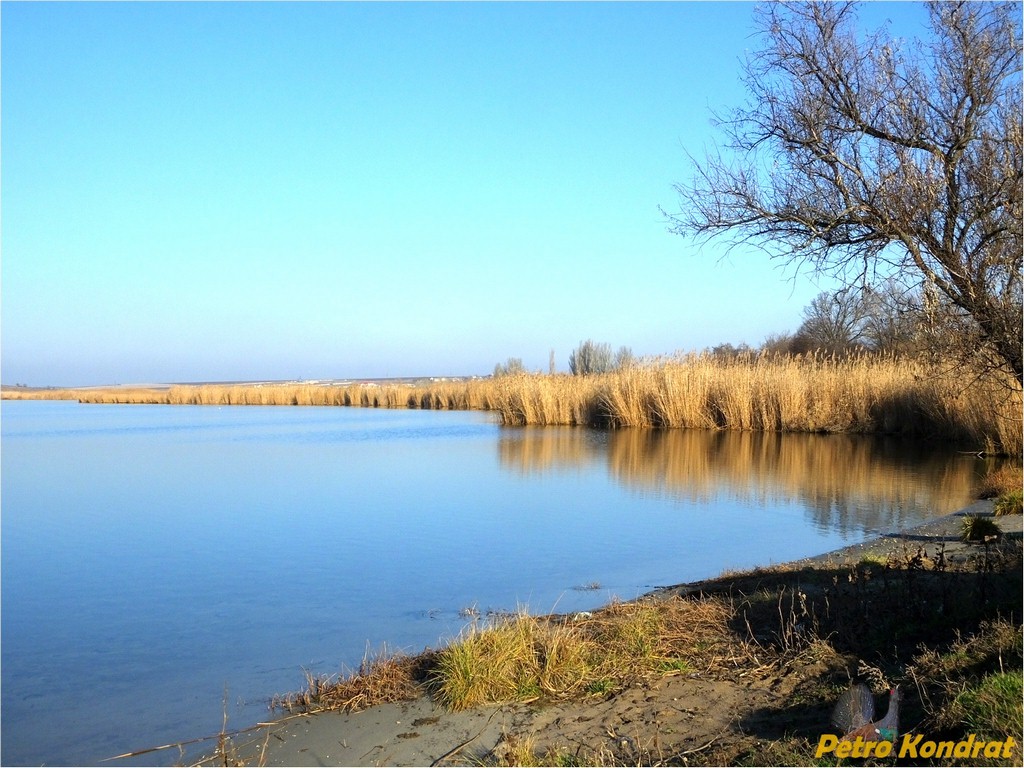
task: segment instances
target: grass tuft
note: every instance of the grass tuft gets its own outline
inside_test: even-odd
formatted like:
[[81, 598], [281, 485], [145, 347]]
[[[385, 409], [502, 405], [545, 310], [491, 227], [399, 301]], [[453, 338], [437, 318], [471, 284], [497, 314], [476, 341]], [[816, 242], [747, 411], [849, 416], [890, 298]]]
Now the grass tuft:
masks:
[[723, 644], [732, 644], [727, 627], [727, 608], [721, 602], [677, 599], [670, 601], [642, 601], [614, 604], [602, 610], [569, 618], [521, 615], [500, 618], [488, 626], [471, 625], [456, 642], [439, 652], [428, 683], [437, 701], [455, 711], [483, 704], [533, 700], [540, 697], [561, 698], [607, 694], [651, 677], [690, 672], [716, 657], [716, 649]]
[[1003, 494], [997, 498], [994, 507], [994, 515], [999, 516], [1021, 514], [1024, 509], [1024, 495], [1021, 490], [1018, 490]]
[[1024, 484], [1024, 469], [1019, 463], [1011, 466], [1004, 466], [989, 472], [982, 478], [978, 492], [978, 498], [985, 499], [994, 498], [1011, 493], [1020, 493]]
[[982, 542], [990, 538], [996, 538], [1000, 537], [1002, 533], [1000, 528], [991, 518], [971, 515], [963, 519], [961, 530], [961, 536], [964, 541], [973, 542]]
[[383, 649], [378, 655], [367, 655], [357, 671], [338, 677], [306, 673], [306, 688], [298, 692], [273, 697], [271, 708], [310, 713], [324, 711], [336, 711], [357, 712], [381, 703], [412, 700], [422, 694], [421, 685], [425, 667], [431, 663], [433, 655], [429, 653], [414, 657], [399, 654], [390, 655]]

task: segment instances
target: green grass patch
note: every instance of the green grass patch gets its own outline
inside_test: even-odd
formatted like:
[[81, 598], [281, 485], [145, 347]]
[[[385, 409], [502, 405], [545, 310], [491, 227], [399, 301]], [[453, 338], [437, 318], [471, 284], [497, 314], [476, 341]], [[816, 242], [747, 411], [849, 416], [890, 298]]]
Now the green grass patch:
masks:
[[963, 722], [966, 730], [977, 734], [979, 738], [1003, 739], [1009, 736], [1018, 737], [1024, 730], [1024, 676], [1018, 671], [987, 674], [977, 684], [969, 687], [956, 697], [952, 706]]

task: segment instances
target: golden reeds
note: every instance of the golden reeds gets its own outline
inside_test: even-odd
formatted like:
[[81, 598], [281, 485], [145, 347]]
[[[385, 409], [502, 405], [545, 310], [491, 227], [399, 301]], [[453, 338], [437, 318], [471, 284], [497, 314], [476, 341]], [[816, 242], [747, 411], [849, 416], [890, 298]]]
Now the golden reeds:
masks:
[[497, 408], [505, 425], [546, 424], [748, 430], [771, 432], [874, 433], [945, 439], [990, 452], [1022, 453], [1021, 389], [1012, 379], [970, 379], [913, 360], [869, 355], [842, 358], [816, 355], [800, 357], [764, 355], [725, 360], [705, 355], [692, 356], [593, 377], [519, 376], [496, 382]]
[[1024, 446], [1021, 387], [1014, 380], [993, 375], [977, 378], [940, 369], [915, 359], [870, 355], [839, 357], [819, 355], [793, 356], [760, 354], [724, 359], [708, 355], [692, 355], [640, 365], [598, 376], [540, 375], [525, 374], [487, 379], [438, 382], [423, 386], [400, 384], [270, 384], [174, 386], [167, 390], [3, 390], [4, 398], [77, 399], [82, 402], [142, 402], [206, 405], [338, 405], [368, 407], [496, 411], [503, 425], [584, 425], [606, 427], [653, 427], [744, 430], [774, 432], [880, 433], [950, 440], [980, 451], [1020, 454]]
[[325, 675], [316, 675], [306, 672], [307, 688], [301, 691], [274, 697], [271, 703], [272, 708], [306, 712], [333, 711], [357, 712], [381, 703], [411, 700], [421, 695], [420, 678], [425, 674], [424, 669], [433, 662], [433, 652], [425, 652], [415, 657], [402, 654], [389, 655], [385, 649], [378, 654], [366, 656], [357, 671], [339, 678]]

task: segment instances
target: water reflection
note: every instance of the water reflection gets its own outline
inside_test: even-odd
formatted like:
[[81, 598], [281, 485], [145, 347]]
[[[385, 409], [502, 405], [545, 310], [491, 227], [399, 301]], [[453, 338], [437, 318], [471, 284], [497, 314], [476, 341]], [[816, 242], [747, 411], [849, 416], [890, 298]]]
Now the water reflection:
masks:
[[958, 509], [970, 501], [979, 477], [999, 465], [999, 460], [960, 454], [938, 446], [891, 438], [863, 436], [722, 431], [626, 429], [603, 433], [575, 428], [527, 428], [503, 431], [499, 440], [499, 460], [505, 469], [525, 474], [561, 471], [604, 464], [609, 475], [626, 489], [705, 505], [724, 497], [764, 507], [785, 503], [801, 503], [817, 528], [840, 532], [891, 530]]

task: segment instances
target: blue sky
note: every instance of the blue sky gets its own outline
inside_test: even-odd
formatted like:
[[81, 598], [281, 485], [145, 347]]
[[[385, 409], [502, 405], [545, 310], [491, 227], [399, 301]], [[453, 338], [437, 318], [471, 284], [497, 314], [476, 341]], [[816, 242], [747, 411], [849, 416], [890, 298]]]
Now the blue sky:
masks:
[[[828, 284], [784, 271], [759, 253], [703, 247], [670, 233], [659, 209], [677, 205], [672, 185], [691, 176], [685, 152], [700, 155], [715, 138], [709, 111], [743, 103], [739, 62], [754, 48], [752, 3], [565, 4], [227, 3], [2, 3], [2, 379], [6, 384], [57, 385], [218, 380], [484, 374], [511, 355], [546, 371], [550, 348], [562, 370], [575, 344], [588, 337], [650, 356], [725, 342], [759, 344], [767, 334], [796, 329], [802, 308]], [[870, 8], [864, 19], [925, 19], [917, 6], [885, 3]]]

